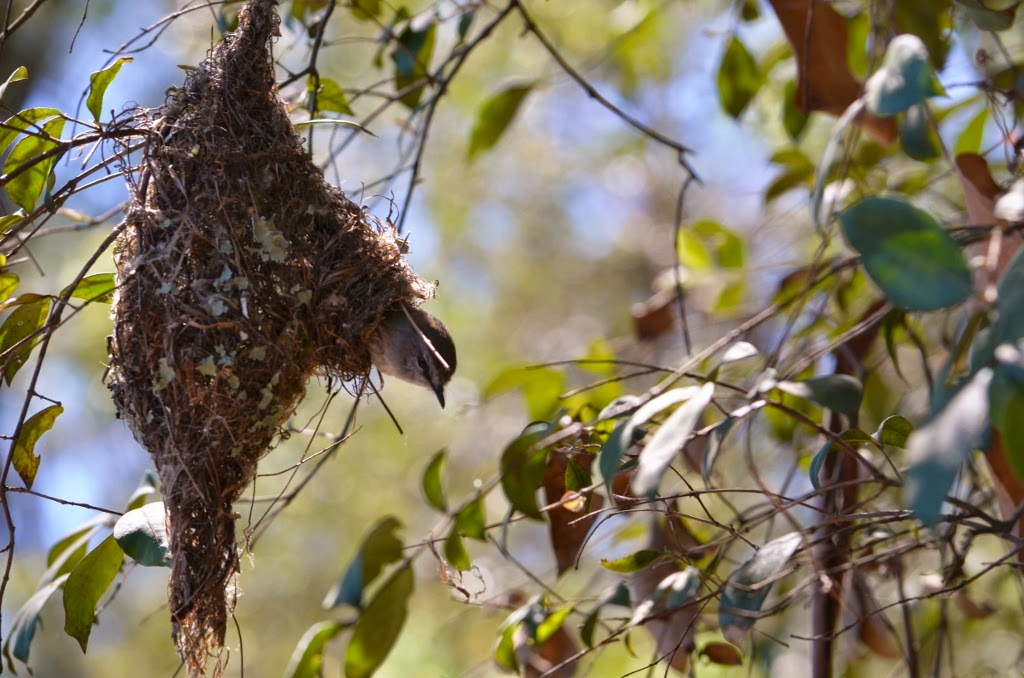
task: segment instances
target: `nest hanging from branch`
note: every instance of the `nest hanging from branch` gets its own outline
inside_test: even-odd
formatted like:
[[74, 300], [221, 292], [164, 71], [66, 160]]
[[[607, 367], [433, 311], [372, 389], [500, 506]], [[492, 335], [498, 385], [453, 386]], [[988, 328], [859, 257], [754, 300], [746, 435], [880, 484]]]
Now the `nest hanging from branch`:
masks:
[[152, 133], [140, 174], [130, 182], [131, 200], [126, 231], [118, 243], [115, 257], [119, 280], [111, 348], [111, 388], [117, 408], [153, 458], [160, 477], [168, 517], [171, 555], [170, 610], [178, 648], [193, 675], [203, 673], [211, 656], [218, 674], [227, 618], [234, 606], [233, 585], [239, 562], [232, 503], [254, 478], [258, 460], [266, 453], [303, 396], [308, 376], [322, 374], [347, 380], [364, 379], [370, 368], [369, 338], [388, 311], [401, 303], [415, 306], [433, 295], [433, 287], [417, 277], [405, 263], [397, 233], [373, 219], [328, 183], [302, 146], [276, 88], [270, 45], [279, 25], [275, 0], [253, 0], [241, 11], [238, 31], [226, 36], [161, 109], [145, 113], [142, 123]]

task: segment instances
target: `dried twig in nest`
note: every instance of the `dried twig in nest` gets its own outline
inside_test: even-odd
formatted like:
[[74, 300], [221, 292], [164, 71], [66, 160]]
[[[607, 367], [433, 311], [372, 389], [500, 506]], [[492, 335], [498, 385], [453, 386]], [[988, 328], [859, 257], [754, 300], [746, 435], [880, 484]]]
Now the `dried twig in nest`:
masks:
[[144, 114], [142, 123], [154, 132], [139, 176], [131, 184], [132, 200], [125, 233], [117, 247], [119, 291], [114, 307], [115, 332], [111, 350], [111, 388], [118, 409], [155, 461], [167, 507], [172, 557], [170, 607], [178, 646], [192, 674], [203, 674], [209, 656], [218, 658], [234, 599], [228, 592], [238, 567], [233, 502], [253, 478], [256, 467], [303, 396], [307, 377], [316, 372], [347, 379], [364, 379], [371, 365], [366, 342], [386, 313], [400, 303], [415, 305], [432, 296], [433, 288], [415, 276], [402, 257], [396, 234], [371, 218], [324, 179], [303, 148], [276, 90], [270, 44], [279, 24], [274, 0], [253, 0], [241, 12], [238, 32], [227, 36], [161, 109]]

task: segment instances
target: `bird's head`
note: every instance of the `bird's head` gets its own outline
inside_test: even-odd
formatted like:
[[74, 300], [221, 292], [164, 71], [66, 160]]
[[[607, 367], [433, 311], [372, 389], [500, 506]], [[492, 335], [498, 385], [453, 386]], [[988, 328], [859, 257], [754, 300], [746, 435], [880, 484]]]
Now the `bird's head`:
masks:
[[454, 343], [446, 328], [438, 319], [420, 309], [402, 304], [388, 313], [372, 337], [370, 349], [372, 362], [380, 372], [408, 382], [430, 388], [436, 395], [441, 406], [445, 405], [444, 388], [454, 374], [456, 367], [456, 351]]

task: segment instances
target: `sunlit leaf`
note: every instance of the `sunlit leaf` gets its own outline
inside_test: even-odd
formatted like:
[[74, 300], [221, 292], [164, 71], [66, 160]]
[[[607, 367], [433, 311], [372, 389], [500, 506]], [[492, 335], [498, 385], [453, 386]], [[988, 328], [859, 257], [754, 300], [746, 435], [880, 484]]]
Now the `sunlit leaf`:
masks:
[[6, 183], [5, 188], [11, 201], [27, 212], [31, 212], [35, 207], [51, 175], [51, 172], [61, 152], [56, 152], [65, 121], [63, 117], [57, 117], [42, 124], [41, 132], [29, 134], [15, 145], [4, 164], [4, 175], [20, 171]]
[[533, 88], [535, 83], [529, 83], [507, 87], [485, 101], [481, 107], [471, 133], [468, 154], [471, 159], [480, 152], [493, 148], [514, 119], [523, 101]]
[[790, 139], [795, 141], [799, 139], [810, 117], [802, 111], [796, 102], [798, 83], [795, 78], [786, 82], [783, 94], [782, 124]]
[[739, 117], [764, 83], [764, 77], [753, 57], [740, 39], [734, 35], [728, 43], [720, 64], [717, 76], [717, 84], [721, 106], [725, 112], [733, 118]]
[[455, 527], [464, 536], [481, 541], [486, 541], [486, 536], [485, 528], [486, 526], [484, 505], [482, 496], [478, 496], [463, 507], [456, 516]]
[[19, 283], [19, 278], [14, 272], [4, 271], [0, 273], [0, 301], [1, 301], [9, 297], [17, 287]]
[[826, 408], [834, 410], [843, 414], [851, 420], [856, 419], [862, 399], [863, 385], [855, 378], [848, 375], [827, 375], [810, 379], [795, 381], [780, 381], [775, 386], [780, 390], [791, 395], [811, 401]]
[[344, 575], [329, 591], [323, 602], [323, 606], [328, 609], [346, 605], [361, 608], [365, 590], [381, 573], [386, 566], [401, 559], [403, 552], [403, 545], [396, 533], [403, 526], [395, 516], [387, 516], [370, 529]]
[[443, 448], [434, 455], [424, 471], [421, 482], [421, 488], [428, 503], [437, 510], [443, 512], [447, 512], [447, 499], [441, 476], [444, 470], [447, 450]]
[[989, 118], [989, 110], [988, 106], [983, 106], [975, 116], [961, 129], [960, 133], [957, 137], [954, 152], [955, 155], [961, 155], [967, 153], [976, 154], [980, 152], [983, 137], [986, 124]]
[[905, 448], [910, 435], [914, 429], [913, 424], [905, 418], [899, 415], [892, 415], [883, 421], [875, 435], [878, 442], [884, 445], [891, 445], [902, 448]]
[[37, 130], [38, 123], [60, 115], [60, 111], [56, 108], [42, 107], [37, 107], [24, 110], [8, 118], [0, 128], [0, 153], [4, 152], [17, 136], [27, 129]]
[[50, 406], [38, 412], [26, 421], [20, 430], [12, 448], [12, 463], [27, 488], [31, 489], [33, 483], [40, 464], [40, 458], [34, 454], [35, 446], [40, 437], [47, 431], [51, 429], [57, 417], [64, 412], [64, 408], [59, 404]]
[[322, 111], [330, 111], [348, 115], [354, 115], [346, 96], [337, 82], [332, 79], [324, 77], [319, 77], [319, 85], [317, 89], [317, 79], [310, 75], [307, 81], [308, 104], [307, 108], [314, 117]]
[[[98, 303], [111, 303], [116, 285], [113, 273], [100, 273], [83, 277], [71, 292], [70, 296]], [[68, 288], [65, 288], [60, 295], [63, 296], [68, 293]]]
[[683, 570], [670, 573], [662, 579], [651, 593], [638, 603], [629, 622], [629, 626], [636, 626], [651, 617], [665, 614], [685, 605], [691, 601], [699, 590], [701, 582], [700, 572], [695, 568], [691, 566]]
[[99, 71], [93, 72], [90, 76], [90, 84], [89, 93], [86, 101], [88, 110], [92, 113], [95, 120], [99, 121], [102, 116], [103, 99], [106, 91], [124, 64], [133, 61], [133, 57], [120, 57], [109, 66]]
[[13, 660], [16, 659], [24, 664], [28, 665], [31, 645], [42, 609], [57, 590], [63, 585], [69, 575], [65, 574], [43, 586], [33, 594], [19, 610], [15, 613], [3, 647], [3, 653], [9, 669], [12, 673], [16, 672]]
[[488, 399], [515, 389], [521, 389], [527, 406], [529, 416], [534, 420], [547, 420], [560, 406], [559, 398], [565, 389], [565, 375], [560, 371], [547, 368], [512, 368], [502, 372], [484, 388], [484, 397]]
[[53, 546], [48, 553], [47, 568], [40, 579], [39, 586], [42, 586], [72, 571], [77, 564], [87, 553], [90, 540], [104, 525], [107, 517], [103, 517], [89, 521], [76, 529]]
[[661, 551], [649, 549], [644, 549], [618, 559], [612, 560], [602, 559], [600, 562], [603, 567], [614, 572], [621, 573], [630, 573], [638, 571], [650, 566], [664, 555]]
[[387, 580], [362, 612], [355, 626], [345, 654], [344, 666], [346, 678], [368, 678], [379, 668], [393, 647], [405, 623], [408, 600], [414, 590], [414, 578], [411, 564], [406, 563]]
[[905, 111], [932, 96], [946, 94], [938, 80], [930, 62], [927, 48], [920, 38], [911, 34], [903, 34], [895, 37], [888, 45], [881, 67], [865, 83], [865, 98], [868, 110], [878, 116], [891, 116]]
[[702, 386], [685, 402], [666, 419], [640, 453], [637, 471], [632, 480], [631, 487], [636, 496], [643, 496], [656, 491], [663, 475], [688, 439], [706, 407], [711, 401], [714, 391], [714, 383], [708, 382]]
[[169, 566], [171, 560], [165, 513], [164, 502], [155, 502], [127, 512], [118, 519], [113, 528], [113, 536], [126, 554], [140, 564], [144, 566], [156, 567]]
[[460, 571], [464, 571], [469, 570], [472, 564], [470, 556], [458, 531], [458, 527], [454, 524], [444, 543], [444, 555], [448, 563]]
[[28, 78], [28, 70], [23, 66], [18, 66], [0, 87], [0, 100], [5, 95], [6, 90], [11, 83], [21, 81]]
[[320, 678], [323, 674], [324, 652], [327, 644], [343, 630], [348, 626], [336, 620], [319, 622], [311, 626], [303, 635], [293, 652], [284, 674], [288, 678]]
[[[45, 323], [49, 312], [50, 304], [49, 298], [39, 297], [14, 310], [0, 327], [0, 355], [7, 353], [11, 348], [40, 329]], [[34, 345], [38, 339], [33, 339], [5, 357], [2, 366], [4, 378], [9, 386], [18, 371], [28, 358]]]
[[690, 399], [697, 395], [699, 388], [694, 386], [674, 389], [668, 391], [652, 399], [639, 408], [632, 416], [618, 424], [603, 445], [599, 458], [599, 468], [605, 483], [609, 486], [618, 470], [623, 456], [628, 448], [636, 442], [635, 433], [653, 417], [672, 406]]
[[63, 597], [65, 616], [65, 632], [78, 641], [84, 653], [87, 649], [88, 641], [95, 618], [96, 607], [101, 598], [113, 582], [123, 562], [124, 554], [112, 535], [104, 540], [78, 563], [65, 582]]
[[729, 577], [722, 594], [719, 612], [719, 625], [726, 639], [738, 645], [747, 631], [753, 626], [757, 614], [761, 609], [775, 581], [792, 566], [791, 558], [803, 542], [801, 533], [792, 532], [765, 544], [753, 556], [738, 567]]
[[969, 297], [973, 289], [971, 272], [960, 249], [947, 232], [927, 213], [898, 198], [869, 197], [845, 209], [840, 215], [844, 235], [851, 246], [861, 254], [866, 272], [891, 302], [908, 310], [933, 311], [960, 303]]
[[941, 518], [941, 509], [949, 490], [971, 452], [978, 447], [989, 427], [989, 386], [992, 381], [992, 369], [984, 368], [975, 374], [971, 381], [959, 391], [931, 421], [914, 431], [907, 442], [907, 458], [909, 462], [904, 491], [904, 501], [922, 523], [928, 526], [935, 526]]

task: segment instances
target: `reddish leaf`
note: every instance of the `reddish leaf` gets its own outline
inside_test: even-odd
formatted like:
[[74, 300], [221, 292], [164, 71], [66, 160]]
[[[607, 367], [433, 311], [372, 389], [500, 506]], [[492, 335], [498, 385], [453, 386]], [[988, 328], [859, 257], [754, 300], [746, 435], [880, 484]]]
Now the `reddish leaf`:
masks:
[[[850, 72], [847, 62], [847, 27], [844, 19], [829, 3], [822, 0], [808, 0], [804, 2], [793, 2], [789, 0], [770, 0], [795, 55], [798, 68], [796, 103], [803, 111], [820, 111], [839, 116], [861, 95], [862, 83]], [[897, 129], [894, 121], [864, 113], [859, 120], [862, 127], [880, 141], [890, 144], [896, 137]]]
[[[559, 576], [573, 566], [586, 537], [597, 516], [596, 514], [585, 516], [573, 512], [565, 504], [548, 510], [549, 529], [551, 542], [557, 565], [557, 569]], [[590, 469], [594, 456], [578, 451], [571, 454], [565, 450], [556, 450], [550, 456], [544, 472], [542, 483], [545, 493], [546, 504], [552, 504], [562, 499], [566, 493], [565, 475], [570, 458], [585, 468]], [[603, 506], [603, 498], [598, 495], [590, 499], [590, 511], [596, 511]]]

